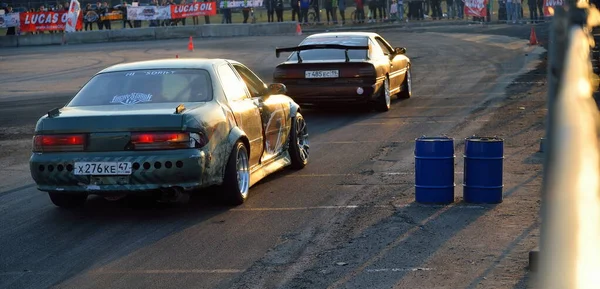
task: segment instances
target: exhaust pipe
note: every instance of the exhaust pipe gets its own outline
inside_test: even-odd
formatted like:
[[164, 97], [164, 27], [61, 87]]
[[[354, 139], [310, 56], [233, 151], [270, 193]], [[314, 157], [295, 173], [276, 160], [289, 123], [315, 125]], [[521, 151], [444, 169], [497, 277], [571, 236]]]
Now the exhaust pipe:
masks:
[[189, 193], [184, 191], [181, 187], [170, 187], [168, 188], [163, 188], [161, 189], [161, 193], [160, 202], [171, 203], [186, 204], [188, 203], [190, 198], [190, 194]]

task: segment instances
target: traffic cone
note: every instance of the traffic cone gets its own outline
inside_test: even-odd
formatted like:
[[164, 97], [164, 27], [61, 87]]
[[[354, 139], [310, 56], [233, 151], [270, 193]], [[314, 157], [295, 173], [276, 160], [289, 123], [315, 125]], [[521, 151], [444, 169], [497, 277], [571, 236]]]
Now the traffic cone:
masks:
[[179, 54], [176, 54], [176, 58], [179, 58], [178, 55]]
[[192, 36], [190, 36], [189, 39], [188, 47], [188, 51], [194, 51], [194, 46]]
[[534, 45], [538, 44], [538, 43], [535, 31], [534, 26], [531, 27], [530, 40], [529, 45]]
[[296, 31], [296, 35], [302, 35], [302, 29], [299, 22], [298, 24], [297, 22]]

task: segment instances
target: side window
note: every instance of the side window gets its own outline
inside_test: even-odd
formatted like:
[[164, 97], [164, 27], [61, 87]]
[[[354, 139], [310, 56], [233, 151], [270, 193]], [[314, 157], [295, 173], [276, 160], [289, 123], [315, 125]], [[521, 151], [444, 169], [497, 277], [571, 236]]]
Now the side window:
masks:
[[218, 72], [221, 79], [221, 83], [225, 93], [227, 99], [230, 101], [242, 100], [248, 97], [244, 88], [240, 80], [230, 66], [226, 65], [223, 65], [218, 68]]
[[369, 43], [371, 47], [370, 50], [370, 58], [372, 59], [376, 59], [385, 56], [384, 53], [378, 44], [373, 42], [371, 39], [369, 39]]
[[246, 84], [248, 89], [250, 92], [252, 97], [256, 97], [263, 96], [268, 88], [263, 81], [246, 67], [239, 65], [234, 65], [234, 67], [240, 75]]
[[383, 51], [383, 52], [385, 55], [389, 55], [393, 53], [393, 49], [382, 39], [377, 37], [378, 38], [375, 38], [377, 42], [380, 46]]

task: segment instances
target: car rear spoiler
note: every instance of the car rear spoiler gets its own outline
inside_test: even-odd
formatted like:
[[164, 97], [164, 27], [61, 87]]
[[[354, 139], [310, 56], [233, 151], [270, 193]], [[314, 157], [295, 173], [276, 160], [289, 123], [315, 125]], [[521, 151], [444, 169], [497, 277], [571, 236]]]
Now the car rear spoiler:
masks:
[[282, 52], [297, 52], [298, 62], [302, 62], [299, 53], [301, 51], [319, 49], [336, 49], [345, 50], [345, 54], [346, 62], [350, 61], [348, 54], [348, 50], [368, 50], [370, 46], [352, 46], [337, 44], [312, 44], [310, 45], [303, 45], [294, 47], [282, 48], [276, 48], [276, 56], [278, 59]]

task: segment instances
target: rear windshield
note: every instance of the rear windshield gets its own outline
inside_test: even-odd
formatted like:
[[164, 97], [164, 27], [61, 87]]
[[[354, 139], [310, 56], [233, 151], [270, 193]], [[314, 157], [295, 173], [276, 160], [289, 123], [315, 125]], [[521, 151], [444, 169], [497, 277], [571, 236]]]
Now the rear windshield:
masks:
[[103, 73], [95, 76], [82, 88], [67, 106], [125, 105], [133, 105], [146, 103], [193, 102], [204, 102], [212, 100], [212, 87], [209, 73], [205, 70], [195, 69], [162, 69], [158, 70], [139, 70]]
[[[313, 38], [307, 38], [298, 46], [314, 44], [337, 44], [351, 46], [368, 46], [368, 37], [317, 37]], [[300, 51], [300, 56], [302, 60], [345, 60], [345, 50], [337, 49], [316, 49], [312, 50]], [[351, 60], [363, 60], [367, 59], [368, 51], [366, 50], [348, 50], [348, 55]], [[297, 53], [293, 52], [287, 60], [297, 61]]]

